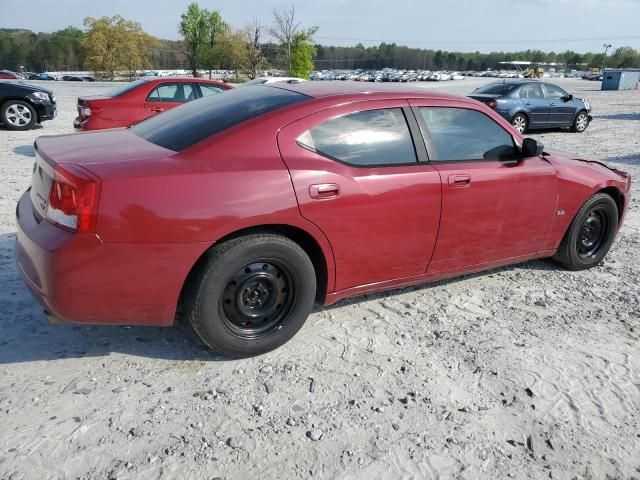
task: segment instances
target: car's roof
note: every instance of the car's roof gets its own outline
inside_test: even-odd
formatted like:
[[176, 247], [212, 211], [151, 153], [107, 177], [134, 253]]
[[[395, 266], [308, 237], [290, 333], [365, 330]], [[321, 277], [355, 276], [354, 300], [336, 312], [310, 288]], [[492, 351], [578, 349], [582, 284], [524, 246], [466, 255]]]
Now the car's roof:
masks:
[[503, 84], [501, 83], [510, 84], [515, 84], [520, 85], [518, 84], [537, 83], [545, 83], [538, 79], [529, 79], [525, 78], [519, 79], [521, 78], [515, 79], [508, 79], [507, 78], [500, 80], [492, 82], [490, 83], [492, 84]]
[[398, 97], [405, 96], [408, 98], [414, 97], [427, 98], [450, 99], [460, 100], [466, 98], [459, 96], [435, 92], [428, 88], [410, 85], [401, 85], [385, 83], [330, 81], [316, 81], [312, 82], [299, 82], [291, 83], [281, 82], [269, 84], [270, 88], [281, 88], [296, 92], [315, 98], [323, 98], [335, 96], [367, 94], [371, 95], [382, 96], [391, 94]]
[[201, 78], [181, 76], [169, 76], [167, 77], [141, 77], [140, 80], [144, 80], [145, 82], [154, 83], [166, 82], [183, 83], [191, 82], [206, 83], [221, 85], [225, 82]]

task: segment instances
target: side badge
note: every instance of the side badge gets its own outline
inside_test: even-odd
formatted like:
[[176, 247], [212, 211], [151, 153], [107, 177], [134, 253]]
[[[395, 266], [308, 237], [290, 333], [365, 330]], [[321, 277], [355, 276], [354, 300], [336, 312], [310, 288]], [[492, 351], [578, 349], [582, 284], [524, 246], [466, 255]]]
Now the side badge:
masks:
[[561, 209], [562, 210], [557, 210], [556, 212], [556, 216], [561, 216], [565, 215], [565, 211]]

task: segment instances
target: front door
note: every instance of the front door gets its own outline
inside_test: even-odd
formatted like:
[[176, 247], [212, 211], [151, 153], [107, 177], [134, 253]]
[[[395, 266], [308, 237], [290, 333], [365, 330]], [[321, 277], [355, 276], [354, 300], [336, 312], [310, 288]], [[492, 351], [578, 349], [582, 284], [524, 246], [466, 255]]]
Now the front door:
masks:
[[443, 185], [442, 216], [437, 244], [428, 272], [445, 272], [528, 255], [550, 248], [549, 230], [555, 217], [557, 182], [555, 168], [542, 157], [527, 158], [519, 162], [513, 161], [514, 139], [505, 128], [487, 115], [475, 109], [428, 106], [426, 101], [411, 101], [425, 134], [431, 160], [441, 174]]
[[441, 204], [441, 185], [439, 172], [426, 162], [417, 161], [414, 139], [424, 149], [416, 122], [406, 100], [351, 103], [315, 113], [287, 126], [278, 134], [278, 144], [283, 158], [290, 172], [302, 216], [317, 225], [330, 241], [336, 264], [336, 291], [369, 284], [425, 274], [437, 238]]
[[573, 124], [576, 111], [575, 110], [574, 101], [569, 99], [569, 94], [558, 86], [551, 84], [544, 84], [550, 106], [549, 117], [549, 123], [555, 126], [570, 126]]

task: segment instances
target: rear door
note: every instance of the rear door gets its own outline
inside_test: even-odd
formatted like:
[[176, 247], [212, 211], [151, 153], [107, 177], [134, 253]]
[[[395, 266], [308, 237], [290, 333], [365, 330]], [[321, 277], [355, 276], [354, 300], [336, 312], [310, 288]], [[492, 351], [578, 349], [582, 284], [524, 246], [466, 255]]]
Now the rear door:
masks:
[[320, 228], [330, 241], [334, 253], [336, 268], [336, 290], [425, 274], [435, 245], [440, 217], [441, 188], [440, 177], [436, 169], [425, 161], [418, 161], [414, 139], [421, 159], [426, 161], [424, 146], [415, 120], [405, 100], [350, 103], [313, 114], [285, 127], [278, 135], [278, 144], [283, 158], [290, 172], [302, 215]]
[[488, 263], [532, 254], [549, 248], [549, 231], [555, 216], [557, 181], [555, 168], [542, 157], [527, 158], [517, 163], [507, 161], [502, 152], [513, 152], [514, 140], [509, 131], [483, 112], [463, 106], [453, 107], [449, 104], [423, 100], [411, 100], [425, 135], [431, 161], [441, 174], [443, 186], [442, 213], [438, 241], [428, 272], [442, 272], [459, 270]]
[[520, 90], [520, 97], [529, 118], [529, 122], [530, 126], [542, 126], [548, 123], [549, 119], [550, 104], [540, 83], [528, 83], [530, 84], [523, 85]]
[[178, 83], [166, 82], [158, 85], [150, 92], [145, 101], [144, 107], [145, 111], [145, 119], [184, 103], [198, 98], [195, 86], [191, 83]]

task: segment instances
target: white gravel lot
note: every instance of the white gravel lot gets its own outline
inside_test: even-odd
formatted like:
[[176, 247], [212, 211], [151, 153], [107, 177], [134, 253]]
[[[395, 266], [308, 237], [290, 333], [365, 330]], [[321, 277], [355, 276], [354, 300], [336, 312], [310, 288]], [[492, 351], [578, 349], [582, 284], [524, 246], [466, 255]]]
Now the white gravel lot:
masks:
[[[640, 198], [637, 180], [627, 220], [605, 263], [590, 271], [569, 272], [543, 260], [435, 284], [358, 298], [314, 313], [300, 333], [284, 347], [262, 357], [239, 361], [224, 361], [211, 356], [188, 327], [150, 328], [50, 326], [18, 277], [14, 263], [15, 203], [30, 183], [34, 139], [40, 135], [72, 133], [76, 96], [100, 93], [107, 84], [49, 83], [59, 101], [59, 116], [36, 130], [25, 132], [0, 131], [0, 479], [68, 478], [97, 479], [195, 478], [254, 479], [336, 478], [345, 479], [468, 479], [477, 478], [640, 479]], [[545, 132], [533, 135], [548, 145], [605, 160], [640, 178], [640, 91], [599, 92], [599, 83], [576, 80], [557, 80], [567, 90], [592, 102], [595, 120], [585, 133]], [[486, 79], [424, 85], [465, 95]]]

